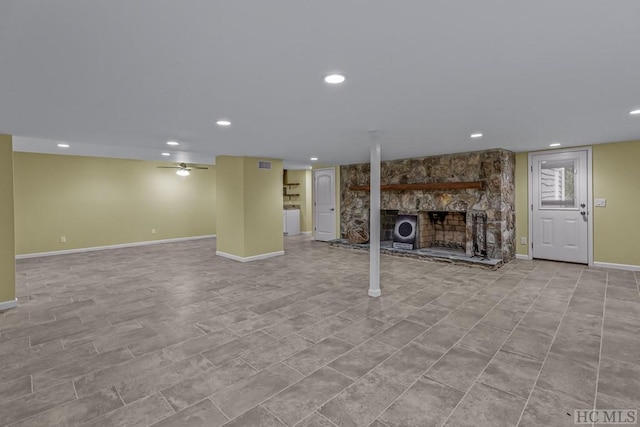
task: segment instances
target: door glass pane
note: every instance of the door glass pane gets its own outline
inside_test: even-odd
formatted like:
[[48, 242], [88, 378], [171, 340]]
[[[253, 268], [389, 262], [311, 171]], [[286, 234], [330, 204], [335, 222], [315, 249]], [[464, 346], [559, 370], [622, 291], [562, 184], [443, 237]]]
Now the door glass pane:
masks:
[[541, 208], [577, 208], [576, 189], [576, 180], [578, 172], [577, 167], [577, 159], [569, 159], [571, 160], [551, 161], [544, 161], [540, 162], [540, 183], [539, 187]]

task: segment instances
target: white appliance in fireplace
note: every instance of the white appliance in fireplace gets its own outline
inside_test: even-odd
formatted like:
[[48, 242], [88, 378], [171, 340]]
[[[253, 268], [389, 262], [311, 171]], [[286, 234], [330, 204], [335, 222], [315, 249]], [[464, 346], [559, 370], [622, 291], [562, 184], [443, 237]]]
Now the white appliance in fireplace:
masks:
[[417, 215], [398, 215], [395, 224], [393, 234], [393, 242], [392, 247], [399, 249], [413, 250], [415, 246], [417, 230]]

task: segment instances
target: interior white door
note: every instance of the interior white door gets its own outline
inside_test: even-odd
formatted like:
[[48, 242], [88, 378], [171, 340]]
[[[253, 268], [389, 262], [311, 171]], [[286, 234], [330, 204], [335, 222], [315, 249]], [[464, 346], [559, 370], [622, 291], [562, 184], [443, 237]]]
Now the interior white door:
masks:
[[328, 241], [336, 239], [336, 215], [335, 192], [335, 171], [332, 167], [325, 169], [318, 169], [314, 170], [314, 205], [315, 227], [315, 240]]
[[534, 258], [538, 258], [588, 264], [588, 220], [590, 201], [588, 191], [587, 150], [579, 150], [535, 155], [531, 155], [532, 193], [532, 249]]

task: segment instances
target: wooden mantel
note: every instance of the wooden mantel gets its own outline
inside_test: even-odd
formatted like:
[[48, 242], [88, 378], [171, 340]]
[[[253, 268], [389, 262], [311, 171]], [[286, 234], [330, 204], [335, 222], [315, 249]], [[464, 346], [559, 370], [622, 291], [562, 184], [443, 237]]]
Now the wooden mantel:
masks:
[[[394, 191], [417, 190], [450, 190], [473, 189], [478, 189], [482, 190], [484, 187], [484, 181], [472, 181], [468, 182], [450, 182], [428, 183], [402, 184], [393, 184], [381, 185], [381, 191]], [[352, 186], [348, 188], [352, 191], [369, 191], [371, 186]]]

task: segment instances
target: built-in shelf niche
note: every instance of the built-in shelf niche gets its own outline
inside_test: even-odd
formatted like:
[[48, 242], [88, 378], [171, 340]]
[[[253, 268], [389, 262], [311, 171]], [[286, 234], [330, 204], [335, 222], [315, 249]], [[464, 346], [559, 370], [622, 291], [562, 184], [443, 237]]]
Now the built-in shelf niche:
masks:
[[283, 179], [283, 206], [290, 209], [295, 208], [300, 209], [300, 203], [294, 200], [292, 204], [292, 198], [296, 198], [300, 197], [300, 193], [291, 193], [292, 189], [300, 185], [300, 182], [288, 182], [288, 175], [287, 170], [284, 170]]

